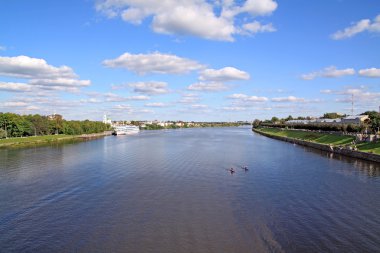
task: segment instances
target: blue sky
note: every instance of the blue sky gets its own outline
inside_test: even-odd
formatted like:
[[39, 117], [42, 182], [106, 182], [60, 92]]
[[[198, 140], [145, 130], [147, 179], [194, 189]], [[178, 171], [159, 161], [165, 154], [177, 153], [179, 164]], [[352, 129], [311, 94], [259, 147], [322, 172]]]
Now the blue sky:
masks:
[[320, 116], [325, 112], [337, 112], [350, 114], [352, 93], [355, 101], [355, 113], [378, 109], [380, 104], [380, 4], [374, 0], [331, 0], [311, 1], [297, 0], [289, 1], [279, 0], [215, 1], [193, 0], [174, 1], [132, 0], [13, 1], [0, 2], [0, 111], [27, 114], [43, 114], [60, 113], [67, 119], [84, 119], [101, 120], [103, 113], [107, 113], [114, 120], [149, 120], [224, 121], [263, 119], [275, 116]]

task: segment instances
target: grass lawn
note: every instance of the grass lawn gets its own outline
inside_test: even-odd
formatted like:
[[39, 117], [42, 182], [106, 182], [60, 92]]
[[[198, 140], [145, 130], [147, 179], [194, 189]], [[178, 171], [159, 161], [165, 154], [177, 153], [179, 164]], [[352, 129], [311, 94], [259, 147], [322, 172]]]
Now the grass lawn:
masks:
[[357, 147], [360, 151], [373, 153], [375, 154], [379, 154], [380, 156], [380, 143], [360, 143], [362, 144], [358, 144]]
[[36, 143], [51, 142], [55, 141], [66, 140], [76, 138], [76, 136], [74, 135], [48, 135], [44, 136], [40, 136], [20, 137], [4, 139], [0, 139], [0, 147], [18, 145], [31, 144]]
[[[259, 131], [272, 135], [286, 137], [299, 139], [307, 141], [314, 142], [322, 144], [330, 144], [335, 146], [344, 145], [350, 145], [353, 140], [355, 140], [355, 137], [349, 136], [343, 136], [331, 134], [304, 131], [294, 130], [285, 130], [277, 128], [260, 128]], [[362, 143], [355, 145], [360, 151], [373, 153], [380, 154], [380, 143]]]
[[284, 130], [276, 128], [262, 128], [259, 130], [265, 133], [276, 135], [279, 136], [294, 138], [309, 141], [324, 144], [341, 145], [350, 144], [354, 139], [355, 141], [355, 137], [349, 136], [344, 136], [329, 134], [314, 132], [303, 131], [291, 130]]

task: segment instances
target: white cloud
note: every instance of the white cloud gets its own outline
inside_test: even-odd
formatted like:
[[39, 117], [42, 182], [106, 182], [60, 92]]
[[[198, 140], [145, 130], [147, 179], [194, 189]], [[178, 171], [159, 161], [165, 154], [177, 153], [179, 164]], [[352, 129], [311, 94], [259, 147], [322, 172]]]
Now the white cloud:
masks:
[[335, 66], [331, 66], [319, 71], [301, 75], [301, 78], [305, 80], [312, 80], [318, 77], [336, 78], [339, 77], [343, 76], [354, 75], [355, 74], [355, 70], [352, 68], [340, 69], [342, 70], [337, 69]]
[[140, 95], [136, 96], [131, 96], [125, 97], [129, 100], [140, 101], [146, 100], [148, 100], [151, 98], [148, 96], [143, 95]]
[[[4, 57], [0, 57], [0, 76], [27, 79], [29, 80], [27, 84], [18, 85], [19, 89], [21, 86], [29, 90], [26, 85], [31, 85], [40, 89], [46, 89], [73, 92], [78, 92], [78, 87], [89, 86], [91, 82], [88, 80], [79, 80], [78, 77], [70, 67], [66, 66], [55, 67], [48, 64], [45, 60], [26, 56]], [[5, 86], [3, 82], [3, 86]]]
[[129, 86], [133, 88], [134, 88], [134, 92], [139, 93], [151, 95], [165, 94], [169, 92], [168, 85], [166, 82], [151, 81], [149, 82], [142, 82], [130, 83]]
[[352, 99], [354, 99], [355, 106], [362, 106], [371, 105], [374, 110], [377, 110], [380, 102], [380, 92], [371, 92], [367, 90], [364, 88], [345, 88], [347, 89], [335, 91], [335, 94], [343, 96], [335, 99], [336, 102], [345, 103], [352, 103]]
[[80, 102], [83, 103], [89, 103], [91, 104], [102, 103], [103, 101], [96, 98], [89, 98], [87, 99], [81, 99]]
[[46, 86], [72, 86], [76, 87], [81, 86], [88, 86], [91, 84], [90, 80], [81, 80], [62, 78], [59, 78], [55, 79], [34, 79], [30, 80], [29, 84], [33, 85]]
[[160, 102], [152, 102], [154, 103], [149, 103], [145, 104], [145, 106], [150, 107], [164, 107], [168, 106], [167, 104]]
[[319, 76], [320, 75], [316, 72], [314, 72], [310, 73], [301, 75], [301, 78], [304, 80], [312, 80]]
[[307, 101], [303, 98], [298, 98], [294, 96], [287, 96], [289, 97], [284, 97], [272, 98], [271, 101], [274, 102], [303, 102]]
[[116, 105], [110, 109], [113, 111], [117, 114], [118, 114], [122, 119], [124, 115], [122, 114], [134, 115], [144, 113], [154, 113], [154, 111], [147, 109], [135, 108], [128, 104], [118, 104], [120, 105]]
[[[200, 4], [194, 4], [182, 6], [178, 5], [166, 12], [163, 12], [153, 18], [152, 27], [155, 32], [165, 34], [190, 35], [207, 39], [218, 40], [233, 41], [232, 35], [235, 31], [235, 28], [233, 24], [230, 20], [223, 17], [218, 17], [213, 13], [212, 6], [206, 2], [196, 1]], [[193, 1], [187, 1], [190, 3]]]
[[181, 103], [186, 104], [191, 104], [199, 101], [200, 99], [198, 95], [199, 94], [190, 93], [186, 93], [188, 94], [183, 94], [181, 99], [177, 102]]
[[138, 101], [149, 100], [150, 98], [150, 97], [142, 95], [138, 96], [126, 96], [128, 97], [121, 96], [117, 94], [111, 93], [106, 93], [105, 95], [104, 93], [105, 101], [108, 102], [116, 102], [133, 101]]
[[[66, 119], [73, 115], [81, 112], [81, 108], [84, 106], [84, 102], [79, 100], [62, 99], [58, 97], [51, 94], [47, 97], [40, 97], [40, 92], [34, 92], [26, 94], [20, 94], [23, 96], [18, 96], [11, 98], [11, 100], [6, 102], [7, 110], [17, 113], [22, 114], [26, 113], [28, 111], [33, 111], [33, 113], [45, 114], [50, 114], [55, 111], [60, 114], [64, 115]], [[88, 117], [88, 112], [92, 110], [86, 107], [83, 111], [87, 112], [77, 119], [83, 119], [83, 117]], [[96, 117], [93, 119], [100, 119], [100, 117]], [[92, 111], [91, 114], [96, 115]]]
[[322, 72], [322, 76], [325, 77], [333, 78], [343, 76], [349, 75], [353, 75], [355, 74], [355, 70], [353, 68], [349, 68], [340, 70], [336, 69], [336, 67], [332, 66], [327, 68]]
[[233, 41], [233, 35], [238, 33], [241, 29], [238, 24], [245, 22], [235, 22], [239, 14], [246, 14], [250, 18], [257, 16], [269, 15], [275, 11], [277, 7], [277, 3], [272, 0], [248, 0], [242, 4], [232, 1], [217, 1], [195, 0], [168, 0], [164, 1], [144, 0], [99, 0], [96, 4], [96, 10], [111, 18], [119, 16], [125, 21], [137, 25], [141, 24], [143, 20], [152, 17], [151, 27], [155, 32], [165, 34], [188, 35], [214, 40]]
[[104, 100], [107, 102], [123, 102], [129, 100], [126, 97], [120, 96], [116, 94], [112, 93], [108, 93], [104, 95], [106, 99]]
[[40, 110], [40, 107], [31, 105], [32, 106], [28, 106], [24, 109], [28, 111], [33, 111]]
[[50, 91], [68, 92], [73, 93], [79, 93], [80, 91], [80, 89], [78, 87], [74, 87], [68, 86], [67, 87], [63, 86], [43, 86], [39, 85], [35, 87], [37, 88], [35, 89]]
[[246, 31], [249, 34], [253, 34], [267, 32], [275, 32], [276, 30], [276, 28], [271, 24], [273, 23], [266, 24], [264, 25], [257, 21], [253, 21], [255, 22], [248, 23], [243, 25], [242, 27], [243, 29], [242, 31], [243, 35]]
[[354, 36], [365, 31], [371, 32], [374, 33], [379, 33], [380, 31], [380, 15], [378, 15], [372, 22], [368, 19], [363, 19], [355, 23], [351, 26], [346, 28], [343, 30], [338, 31], [331, 35], [331, 38], [335, 40], [340, 40], [349, 38]]
[[11, 101], [9, 102], [5, 102], [2, 104], [6, 107], [22, 107], [27, 105], [27, 103], [23, 102], [15, 102]]
[[7, 48], [5, 46], [1, 46], [0, 44], [0, 51], [5, 51]]
[[123, 110], [128, 109], [126, 110], [132, 109], [132, 106], [128, 104], [118, 104], [120, 105], [116, 105], [112, 108], [117, 109]]
[[0, 57], [0, 76], [9, 76], [11, 77], [32, 79], [41, 78], [46, 78], [50, 79], [55, 78], [76, 78], [77, 76], [70, 67], [67, 66], [55, 67], [47, 64], [46, 60], [36, 58], [32, 58], [27, 56], [5, 57]]
[[202, 121], [204, 121], [204, 118], [205, 114], [208, 114], [213, 113], [213, 109], [208, 107], [209, 106], [200, 104], [198, 105], [192, 105], [186, 108], [180, 109], [176, 111], [182, 115], [189, 114], [191, 114], [202, 115], [200, 116], [203, 120], [199, 120]]
[[333, 91], [329, 89], [324, 89], [326, 90], [320, 90], [320, 93], [325, 94], [331, 94]]
[[242, 71], [233, 67], [224, 67], [226, 68], [218, 69], [206, 69], [201, 72], [199, 78], [202, 81], [211, 81], [222, 82], [238, 80], [247, 80], [251, 77], [250, 76], [247, 72]]
[[269, 111], [273, 109], [274, 108], [268, 107], [256, 107], [253, 109], [260, 111]]
[[368, 19], [363, 19], [355, 24], [342, 30], [338, 31], [331, 36], [334, 40], [339, 40], [349, 38], [357, 34], [367, 30], [370, 25], [370, 20]]
[[105, 95], [104, 93], [105, 101], [108, 102], [120, 102], [127, 101], [127, 98], [113, 93], [106, 93]]
[[245, 94], [233, 94], [227, 97], [228, 98], [236, 100], [239, 100], [243, 102], [264, 102], [268, 101], [268, 99], [267, 97], [249, 96]]
[[249, 107], [251, 108], [258, 105], [259, 104], [267, 102], [269, 100], [267, 97], [251, 96], [244, 94], [240, 94], [237, 93], [227, 96], [228, 99], [232, 100], [231, 104], [228, 106], [226, 107], [229, 108], [224, 110], [228, 110], [235, 111], [241, 110], [238, 108], [245, 108]]
[[228, 88], [226, 85], [220, 82], [198, 82], [200, 83], [195, 83], [190, 85], [187, 89], [189, 90], [196, 91], [200, 91], [215, 92], [227, 90]]
[[243, 11], [245, 11], [253, 15], [257, 16], [264, 15], [268, 15], [270, 14], [277, 9], [277, 5], [278, 6], [276, 2], [272, 0], [247, 0], [244, 5], [243, 7]]
[[359, 70], [359, 75], [362, 76], [375, 78], [380, 77], [380, 69], [376, 68], [370, 68], [368, 69], [363, 69]]
[[194, 109], [204, 109], [208, 108], [208, 105], [202, 104], [195, 104], [191, 105], [191, 108]]
[[181, 95], [183, 96], [181, 97], [189, 97], [194, 98], [195, 97], [199, 97], [199, 94], [191, 93], [186, 93]]
[[223, 110], [230, 111], [244, 111], [248, 109], [245, 107], [232, 106], [228, 106], [226, 107], [222, 107]]
[[103, 63], [106, 67], [117, 68], [124, 68], [128, 70], [142, 75], [151, 73], [158, 74], [181, 74], [190, 72], [205, 67], [197, 62], [193, 60], [182, 58], [178, 56], [170, 54], [164, 54], [157, 52], [147, 54], [135, 54], [125, 53], [115, 59], [104, 60]]
[[31, 91], [33, 87], [31, 85], [23, 83], [5, 82], [0, 82], [0, 90], [2, 90], [12, 92], [20, 92]]

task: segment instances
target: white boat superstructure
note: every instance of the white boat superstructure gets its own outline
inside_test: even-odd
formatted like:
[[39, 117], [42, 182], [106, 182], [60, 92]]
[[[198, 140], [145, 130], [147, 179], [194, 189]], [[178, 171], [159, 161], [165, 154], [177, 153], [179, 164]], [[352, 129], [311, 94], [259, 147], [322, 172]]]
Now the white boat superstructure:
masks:
[[120, 135], [135, 134], [139, 132], [140, 131], [138, 126], [130, 125], [117, 125], [119, 126], [114, 126], [114, 130], [113, 134], [116, 135]]

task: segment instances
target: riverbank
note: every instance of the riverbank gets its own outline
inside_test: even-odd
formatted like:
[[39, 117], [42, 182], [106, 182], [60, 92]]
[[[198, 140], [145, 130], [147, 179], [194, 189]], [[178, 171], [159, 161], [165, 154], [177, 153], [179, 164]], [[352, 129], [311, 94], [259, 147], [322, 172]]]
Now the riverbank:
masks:
[[335, 153], [352, 157], [376, 162], [380, 162], [380, 143], [360, 143], [355, 145], [351, 143], [356, 139], [354, 137], [350, 136], [329, 134], [323, 133], [305, 131], [291, 130], [286, 130], [275, 128], [253, 128], [253, 131], [268, 137], [288, 142], [310, 147], [329, 152]]
[[62, 134], [58, 135], [33, 136], [25, 137], [18, 137], [14, 138], [0, 139], [0, 148], [15, 147], [30, 146], [43, 144], [63, 142], [65, 141], [78, 140], [78, 141], [83, 140], [89, 140], [99, 138], [105, 136], [111, 135], [113, 133], [110, 131], [104, 131], [106, 132], [89, 134], [75, 135], [66, 135]]
[[173, 129], [177, 129], [186, 128], [184, 129], [193, 128], [198, 128], [217, 127], [236, 127], [244, 125], [244, 124], [239, 123], [221, 122], [222, 123], [215, 122], [209, 123], [211, 122], [205, 122], [201, 123], [193, 123], [190, 125], [186, 123], [186, 124], [177, 125], [177, 124], [162, 125], [158, 124], [144, 124], [144, 126], [140, 126], [140, 130], [156, 130]]

